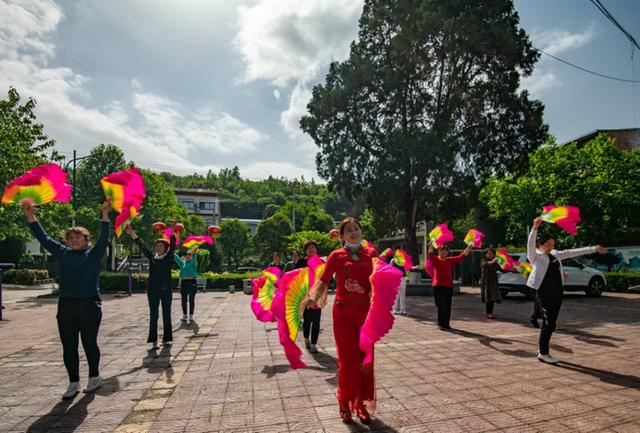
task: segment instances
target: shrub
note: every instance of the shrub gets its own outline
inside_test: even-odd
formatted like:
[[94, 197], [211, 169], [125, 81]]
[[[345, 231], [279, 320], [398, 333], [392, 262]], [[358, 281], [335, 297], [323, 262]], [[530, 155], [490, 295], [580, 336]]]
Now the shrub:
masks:
[[627, 272], [621, 271], [616, 272], [610, 272], [604, 273], [607, 281], [607, 291], [618, 292], [628, 292], [629, 287], [636, 286], [640, 285], [640, 271]]
[[[261, 274], [259, 273], [223, 274], [213, 273], [198, 274], [198, 278], [207, 278], [207, 290], [211, 290], [226, 291], [230, 285], [235, 285], [237, 289], [242, 289], [242, 280], [245, 279], [255, 278]], [[103, 293], [115, 292], [128, 290], [128, 273], [101, 272], [100, 277], [100, 291]], [[132, 289], [137, 292], [143, 292], [148, 290], [148, 274], [143, 273], [133, 274]], [[173, 270], [172, 275], [173, 289], [178, 286], [178, 272]]]
[[9, 284], [15, 284], [30, 285], [34, 284], [38, 281], [48, 279], [49, 277], [48, 271], [45, 269], [12, 269], [3, 273], [3, 282]]

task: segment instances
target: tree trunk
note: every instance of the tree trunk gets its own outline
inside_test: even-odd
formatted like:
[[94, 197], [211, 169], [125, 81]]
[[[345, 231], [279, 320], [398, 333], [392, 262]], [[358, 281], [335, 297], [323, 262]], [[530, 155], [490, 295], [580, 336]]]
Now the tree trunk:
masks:
[[416, 232], [416, 221], [417, 201], [415, 198], [411, 198], [405, 201], [405, 206], [404, 237], [408, 246], [408, 252], [411, 256], [414, 264], [419, 264], [419, 256], [420, 250], [419, 250]]

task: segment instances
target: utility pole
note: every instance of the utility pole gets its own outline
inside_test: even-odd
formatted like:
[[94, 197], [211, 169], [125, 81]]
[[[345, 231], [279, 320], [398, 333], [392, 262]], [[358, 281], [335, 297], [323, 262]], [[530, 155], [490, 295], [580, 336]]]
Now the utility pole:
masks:
[[66, 163], [64, 170], [68, 171], [70, 164], [72, 164], [72, 188], [71, 203], [73, 211], [72, 214], [72, 226], [75, 226], [75, 221], [76, 199], [76, 172], [78, 164], [77, 162], [85, 159], [89, 157], [89, 155], [81, 157], [77, 157], [77, 151], [73, 149], [73, 159]]

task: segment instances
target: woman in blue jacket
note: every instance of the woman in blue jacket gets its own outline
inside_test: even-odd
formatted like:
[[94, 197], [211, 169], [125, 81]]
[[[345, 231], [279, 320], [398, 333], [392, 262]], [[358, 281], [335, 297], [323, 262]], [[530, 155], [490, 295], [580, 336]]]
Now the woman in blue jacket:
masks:
[[63, 394], [62, 399], [73, 399], [79, 392], [79, 371], [78, 336], [80, 336], [89, 366], [89, 378], [84, 393], [93, 392], [101, 386], [102, 380], [99, 374], [100, 351], [97, 342], [97, 338], [102, 316], [99, 282], [100, 265], [108, 244], [110, 202], [105, 201], [102, 207], [101, 231], [96, 244], [91, 246], [89, 231], [83, 227], [71, 227], [64, 233], [64, 245], [49, 237], [35, 216], [35, 206], [33, 200], [27, 198], [21, 201], [21, 207], [25, 214], [29, 223], [29, 227], [40, 244], [58, 260], [60, 265], [59, 290], [59, 299], [56, 319], [63, 350], [63, 358], [70, 382], [67, 391]]

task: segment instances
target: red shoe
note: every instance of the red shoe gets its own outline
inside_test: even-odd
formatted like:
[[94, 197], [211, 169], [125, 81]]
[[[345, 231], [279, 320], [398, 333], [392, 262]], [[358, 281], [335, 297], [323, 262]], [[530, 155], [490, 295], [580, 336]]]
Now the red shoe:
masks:
[[339, 414], [342, 419], [344, 423], [348, 424], [352, 422], [352, 415], [348, 405], [344, 406], [340, 404], [339, 410]]
[[356, 408], [356, 413], [358, 417], [363, 424], [368, 424], [372, 422], [371, 416], [368, 412], [365, 406], [361, 405]]

